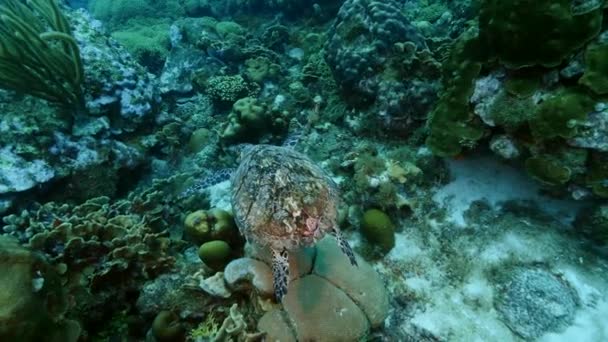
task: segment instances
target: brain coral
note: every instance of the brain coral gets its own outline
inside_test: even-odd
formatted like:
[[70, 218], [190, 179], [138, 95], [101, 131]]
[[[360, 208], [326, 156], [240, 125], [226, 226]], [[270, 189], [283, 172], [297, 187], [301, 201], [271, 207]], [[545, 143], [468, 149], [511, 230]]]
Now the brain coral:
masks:
[[[284, 298], [282, 309], [274, 309], [266, 313], [258, 322], [258, 330], [266, 332], [268, 340], [293, 341], [353, 341], [363, 339], [371, 329], [381, 326], [388, 313], [389, 306], [387, 292], [382, 281], [370, 265], [361, 258], [357, 257], [359, 267], [353, 272], [348, 259], [340, 250], [332, 239], [328, 237], [318, 242], [316, 246], [296, 253], [290, 257], [290, 267], [293, 271], [287, 294]], [[227, 284], [234, 290], [241, 290], [253, 287], [260, 296], [267, 297], [272, 296], [272, 271], [268, 265], [270, 254], [251, 248], [248, 253], [251, 257], [234, 260], [226, 267], [224, 275]]]

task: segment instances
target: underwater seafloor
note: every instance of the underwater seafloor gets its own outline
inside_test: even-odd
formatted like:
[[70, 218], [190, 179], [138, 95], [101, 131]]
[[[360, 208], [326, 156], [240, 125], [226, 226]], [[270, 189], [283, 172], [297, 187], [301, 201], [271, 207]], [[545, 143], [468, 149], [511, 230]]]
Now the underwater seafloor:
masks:
[[[381, 0], [0, 0], [0, 335], [0, 341], [328, 341], [608, 341], [608, 3], [602, 0]], [[285, 187], [302, 203], [290, 203], [287, 219], [309, 216], [310, 189], [283, 180], [302, 176], [303, 181], [320, 180], [320, 189], [334, 181], [340, 199], [320, 202], [325, 216], [305, 223], [306, 239], [319, 232], [326, 217], [342, 231], [309, 247], [290, 251], [288, 293], [277, 302], [272, 267], [276, 260], [267, 248], [244, 238], [264, 243], [268, 237], [256, 231], [286, 218], [279, 215], [238, 220], [249, 197], [280, 208], [275, 190]], [[252, 145], [276, 144], [278, 160], [299, 151], [287, 172], [272, 163], [249, 162], [248, 198], [230, 186], [239, 163], [251, 154]], [[278, 242], [298, 242], [289, 228], [278, 226]], [[309, 158], [332, 182], [315, 173], [300, 175]], [[355, 250], [357, 266], [350, 265], [341, 238]], [[269, 174], [276, 182], [258, 188], [256, 182]]]

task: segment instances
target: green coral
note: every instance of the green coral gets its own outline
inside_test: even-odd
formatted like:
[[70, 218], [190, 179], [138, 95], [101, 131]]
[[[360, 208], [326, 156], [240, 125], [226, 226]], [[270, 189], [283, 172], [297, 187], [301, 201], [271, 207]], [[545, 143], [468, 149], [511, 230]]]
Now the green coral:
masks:
[[[260, 88], [246, 81], [241, 75], [232, 75], [230, 76], [214, 76], [202, 81], [207, 94], [211, 96], [215, 100], [232, 103], [241, 98], [255, 95]], [[195, 78], [195, 82], [198, 82]]]
[[122, 30], [119, 30], [112, 33], [112, 37], [125, 46], [134, 57], [142, 64], [148, 66], [153, 73], [162, 69], [170, 47], [169, 36], [169, 24], [163, 21], [151, 20], [142, 20], [132, 21], [131, 25]]
[[513, 76], [506, 80], [505, 84], [505, 88], [508, 93], [518, 98], [527, 98], [531, 96], [539, 89], [540, 83], [540, 78], [536, 75], [532, 76], [522, 77]]
[[440, 18], [442, 14], [446, 13], [449, 9], [446, 4], [442, 1], [432, 0], [420, 0], [418, 6], [415, 6], [419, 9], [415, 17], [410, 19], [411, 20], [423, 21], [434, 22]]
[[593, 110], [594, 102], [589, 96], [577, 89], [566, 88], [557, 91], [541, 103], [535, 113], [533, 118], [530, 119], [530, 128], [534, 136], [539, 139], [544, 140], [558, 137], [565, 138], [572, 138], [576, 133], [576, 128], [577, 124], [585, 120], [590, 112]]
[[240, 99], [234, 103], [231, 111], [228, 116], [228, 121], [223, 130], [220, 136], [222, 140], [227, 143], [246, 142], [256, 142], [263, 136], [284, 131], [288, 126], [286, 117], [277, 111], [270, 110], [264, 103], [253, 97], [246, 97]]
[[232, 142], [243, 141], [250, 141], [254, 140], [266, 131], [266, 123], [268, 116], [266, 107], [256, 99], [251, 97], [246, 97], [236, 101], [233, 105], [233, 109], [228, 117], [228, 124], [222, 133], [221, 138], [226, 141]]
[[598, 94], [604, 95], [608, 93], [608, 41], [600, 44], [592, 44], [587, 47], [585, 54], [585, 71], [579, 82]]
[[158, 342], [179, 342], [185, 340], [185, 332], [184, 328], [180, 322], [179, 317], [174, 313], [170, 311], [160, 311], [155, 318], [152, 324], [151, 330], [153, 335]]
[[384, 252], [390, 251], [395, 246], [395, 240], [394, 225], [387, 214], [380, 210], [376, 209], [369, 209], [364, 213], [361, 226], [361, 232], [368, 241], [377, 246]]
[[569, 181], [572, 173], [570, 169], [564, 165], [558, 160], [549, 156], [539, 156], [526, 159], [525, 165], [527, 172], [536, 179], [548, 185], [559, 185], [564, 184]]
[[17, 0], [5, 0], [0, 7], [0, 87], [31, 95], [65, 107], [78, 110], [84, 106], [81, 84], [83, 80], [83, 68], [78, 45], [73, 37], [66, 18], [53, 0], [34, 0], [25, 2]]
[[167, 0], [163, 1], [149, 0], [131, 0], [127, 1], [105, 0], [94, 0], [89, 3], [89, 11], [97, 18], [109, 25], [111, 29], [118, 27], [126, 27], [130, 26], [129, 21], [133, 19], [152, 18], [165, 18], [174, 19], [184, 17], [184, 8], [179, 0]]
[[216, 316], [213, 312], [210, 312], [200, 324], [189, 332], [189, 336], [192, 340], [209, 339], [216, 335], [220, 327], [220, 325]]
[[288, 88], [289, 94], [293, 97], [294, 101], [299, 104], [304, 104], [310, 102], [312, 97], [308, 88], [301, 82], [296, 81], [289, 83]]
[[269, 58], [262, 56], [257, 57], [248, 59], [245, 62], [245, 66], [246, 68], [245, 73], [250, 80], [260, 83], [267, 79], [276, 77], [280, 72], [280, 66], [277, 64], [272, 62]]
[[476, 120], [469, 106], [469, 99], [474, 89], [474, 81], [481, 69], [481, 63], [480, 48], [476, 29], [472, 28], [465, 32], [454, 45], [449, 58], [443, 66], [444, 90], [428, 121], [429, 135], [426, 140], [427, 146], [436, 154], [440, 156], [454, 156], [462, 152], [462, 147], [474, 145], [477, 140], [481, 139], [484, 133], [482, 123]]
[[525, 162], [525, 166], [528, 173], [534, 178], [547, 185], [553, 186], [565, 184], [579, 175], [584, 174], [587, 170], [588, 151], [584, 149], [563, 146], [559, 146], [558, 148], [533, 157], [528, 158]]
[[197, 244], [202, 244], [209, 241], [216, 240], [222, 240], [230, 243], [236, 245], [241, 241], [238, 230], [232, 214], [222, 209], [215, 208], [208, 210], [198, 210], [191, 213], [185, 218], [184, 225], [184, 229], [186, 234], [191, 240]]
[[508, 130], [514, 130], [523, 125], [526, 125], [528, 121], [534, 114], [534, 103], [530, 97], [521, 97], [512, 95], [509, 91], [502, 91], [496, 98], [490, 108], [488, 114], [489, 118], [498, 126], [501, 126]]
[[214, 132], [209, 129], [205, 128], [199, 128], [192, 132], [188, 144], [189, 151], [193, 153], [197, 153], [201, 151], [208, 146], [212, 145], [214, 141]]
[[245, 35], [245, 30], [242, 26], [235, 22], [231, 21], [220, 21], [215, 26], [215, 30], [218, 35], [224, 40], [233, 39], [238, 39]]
[[232, 253], [230, 246], [225, 241], [219, 240], [215, 240], [204, 243], [199, 247], [198, 254], [200, 258], [204, 263], [204, 264], [217, 271], [223, 270], [225, 266], [228, 262]]
[[487, 48], [501, 63], [510, 68], [519, 68], [537, 65], [548, 67], [555, 67], [599, 33], [602, 25], [602, 9], [598, 8], [581, 14], [572, 12], [572, 0], [515, 0], [511, 1], [495, 0], [485, 0], [481, 3], [479, 20], [480, 38]]

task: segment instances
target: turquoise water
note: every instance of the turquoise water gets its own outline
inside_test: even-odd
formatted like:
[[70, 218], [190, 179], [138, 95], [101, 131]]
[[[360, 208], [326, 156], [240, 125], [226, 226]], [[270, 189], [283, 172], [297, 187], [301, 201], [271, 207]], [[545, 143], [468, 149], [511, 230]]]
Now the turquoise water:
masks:
[[608, 253], [608, 34], [604, 1], [540, 0], [536, 1], [352, 0], [123, 0], [0, 0], [0, 341], [599, 341], [608, 341]]

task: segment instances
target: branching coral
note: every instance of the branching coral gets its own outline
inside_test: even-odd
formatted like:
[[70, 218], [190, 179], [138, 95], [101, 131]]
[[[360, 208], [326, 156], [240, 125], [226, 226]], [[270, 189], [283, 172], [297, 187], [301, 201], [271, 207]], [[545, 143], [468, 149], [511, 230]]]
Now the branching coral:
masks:
[[50, 102], [71, 108], [81, 106], [83, 102], [81, 87], [83, 76], [83, 68], [77, 43], [72, 35], [67, 21], [54, 0], [31, 0], [27, 1], [13, 0], [5, 0], [0, 8], [0, 87], [32, 95], [46, 100]]
[[195, 341], [209, 341], [213, 342], [232, 341], [246, 342], [257, 341], [261, 341], [265, 334], [261, 333], [248, 333], [244, 315], [238, 310], [238, 304], [234, 304], [230, 307], [228, 315], [224, 320], [222, 324], [218, 327], [215, 315], [211, 313], [206, 317], [208, 318], [195, 329], [190, 332], [190, 337]]

